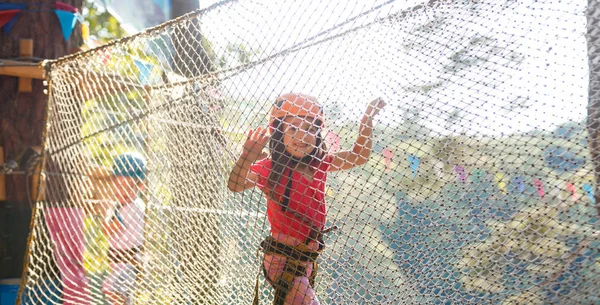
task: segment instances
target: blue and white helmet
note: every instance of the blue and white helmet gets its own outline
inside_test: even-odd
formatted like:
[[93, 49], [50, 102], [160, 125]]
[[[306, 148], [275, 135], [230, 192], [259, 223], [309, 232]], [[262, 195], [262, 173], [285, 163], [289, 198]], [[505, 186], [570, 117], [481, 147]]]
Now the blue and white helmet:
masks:
[[135, 178], [142, 180], [145, 180], [146, 176], [146, 162], [144, 157], [140, 153], [134, 152], [126, 152], [116, 157], [113, 162], [113, 172], [115, 176], [121, 176]]

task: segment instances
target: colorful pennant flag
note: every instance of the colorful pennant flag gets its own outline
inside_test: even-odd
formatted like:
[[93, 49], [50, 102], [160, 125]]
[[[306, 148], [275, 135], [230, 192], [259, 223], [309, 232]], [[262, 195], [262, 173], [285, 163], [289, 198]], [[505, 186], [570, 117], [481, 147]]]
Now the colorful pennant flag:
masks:
[[420, 163], [420, 161], [419, 157], [411, 154], [408, 155], [408, 160], [410, 164], [410, 167], [413, 180], [415, 177], [416, 179], [416, 175], [417, 175]]
[[3, 27], [13, 20], [16, 16], [21, 10], [16, 9], [12, 9], [10, 10], [4, 10], [0, 11], [0, 27]]
[[[71, 16], [73, 16], [83, 23], [84, 19], [82, 15], [78, 13], [78, 9], [71, 5], [58, 1], [54, 3], [54, 10], [41, 9], [43, 10], [36, 9], [31, 11], [54, 11], [57, 15], [61, 24], [61, 28], [64, 37], [68, 32], [67, 41], [75, 24], [69, 27], [71, 20]], [[0, 25], [3, 29], [4, 34], [8, 34], [15, 24], [18, 19], [19, 14], [24, 11], [26, 11], [27, 3], [0, 3]], [[52, 4], [38, 3], [33, 2], [28, 4], [32, 5], [50, 5]]]
[[67, 41], [68, 41], [75, 26], [78, 20], [76, 14], [71, 12], [60, 10], [54, 10], [58, 18], [60, 23], [63, 36], [66, 42]]
[[134, 61], [139, 71], [138, 76], [140, 80], [141, 84], [146, 85], [150, 79], [150, 77], [152, 70], [153, 66], [150, 64], [141, 60], [135, 59]]
[[481, 180], [485, 174], [485, 172], [481, 169], [477, 169], [473, 170], [473, 181], [477, 181], [477, 182], [481, 181]]
[[86, 43], [89, 41], [90, 37], [90, 29], [87, 23], [82, 23], [82, 28], [81, 26], [82, 34], [82, 38]]
[[329, 152], [335, 153], [339, 151], [341, 143], [341, 138], [335, 133], [331, 131], [328, 131], [325, 137], [325, 140], [329, 147]]
[[506, 183], [504, 179], [505, 175], [502, 173], [496, 173], [495, 176], [495, 180], [498, 185], [499, 189], [505, 194], [506, 194]]
[[566, 187], [570, 194], [573, 201], [577, 201], [578, 199], [577, 190], [574, 184], [570, 183], [571, 182], [566, 182]]
[[[27, 4], [17, 3], [0, 3], [0, 14], [5, 16], [0, 16], [0, 25], [3, 29], [4, 34], [8, 34], [13, 27], [17, 21], [21, 11], [26, 8]], [[6, 13], [6, 11], [12, 11], [17, 10], [16, 14]], [[7, 21], [3, 21], [4, 18], [8, 19]]]
[[442, 179], [444, 175], [444, 162], [440, 161], [439, 161], [434, 164], [436, 174], [440, 180], [441, 179]]
[[544, 188], [541, 180], [539, 179], [535, 179], [534, 182], [534, 184], [536, 187], [538, 195], [542, 198], [544, 198], [545, 192], [544, 193]]
[[384, 171], [389, 172], [391, 169], [391, 162], [393, 158], [393, 152], [387, 148], [386, 148], [382, 150], [382, 155], [384, 156], [386, 164], [386, 170]]
[[513, 183], [518, 191], [520, 192], [524, 192], [525, 190], [525, 185], [524, 180], [522, 177], [518, 176], [513, 178]]
[[63, 2], [57, 1], [56, 1], [54, 5], [56, 10], [60, 10], [73, 13], [77, 13], [78, 11], [78, 9], [73, 6]]
[[455, 168], [456, 173], [458, 174], [458, 178], [461, 182], [465, 183], [467, 178], [467, 175], [464, 167], [456, 165]]
[[583, 189], [588, 197], [589, 199], [590, 197], [591, 202], [595, 204], [594, 191], [591, 185], [589, 184], [585, 184], [583, 185]]

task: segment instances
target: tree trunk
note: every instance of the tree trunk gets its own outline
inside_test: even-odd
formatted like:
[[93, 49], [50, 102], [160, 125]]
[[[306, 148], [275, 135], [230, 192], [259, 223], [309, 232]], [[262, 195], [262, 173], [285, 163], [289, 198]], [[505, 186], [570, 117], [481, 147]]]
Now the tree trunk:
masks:
[[[44, 128], [44, 124], [47, 99], [43, 92], [44, 88], [42, 80], [32, 80], [32, 92], [17, 92], [18, 78], [0, 75], [0, 144], [4, 149], [4, 161], [13, 160], [22, 163], [28, 160], [19, 160], [28, 147], [42, 145], [42, 135]], [[68, 42], [64, 40], [58, 18], [52, 10], [55, 0], [39, 0], [34, 2], [48, 5], [29, 5], [19, 15], [16, 23], [8, 35], [0, 34], [0, 59], [6, 59], [19, 57], [19, 39], [33, 39], [33, 57], [48, 59], [58, 58], [67, 54], [81, 44], [80, 25], [76, 26]], [[30, 178], [20, 172], [6, 176], [6, 187], [7, 201], [0, 201], [0, 263], [0, 278], [21, 277], [26, 241], [28, 236], [32, 205], [26, 180]], [[83, 0], [62, 0], [63, 2], [81, 9]], [[22, 3], [25, 1], [11, 0], [4, 0], [3, 3]]]
[[[194, 304], [218, 304], [217, 284], [219, 277], [218, 261], [220, 244], [219, 238], [219, 216], [214, 214], [205, 214], [186, 217], [186, 213], [172, 215], [179, 223], [176, 227], [175, 236], [182, 239], [177, 241], [180, 247], [181, 275], [180, 282], [189, 290], [176, 298], [176, 302]], [[219, 191], [213, 188], [220, 183], [213, 178], [218, 166], [215, 148], [221, 139], [216, 135], [201, 130], [176, 127], [170, 134], [170, 147], [179, 152], [178, 159], [187, 161], [185, 168], [178, 168], [172, 173], [174, 177], [172, 186], [174, 206], [211, 210], [220, 208], [216, 198], [209, 196], [198, 198], [197, 190], [190, 188], [189, 177], [198, 177], [198, 188], [209, 195]], [[196, 16], [187, 23], [180, 23], [174, 27], [171, 37], [174, 47], [174, 71], [189, 78], [199, 77], [213, 71], [214, 67], [210, 58], [203, 46], [206, 42], [200, 31], [201, 21], [200, 16]], [[210, 114], [200, 107], [208, 98], [205, 89], [198, 92], [189, 91], [191, 99], [179, 107], [170, 109], [169, 114], [170, 118], [182, 122], [196, 123], [201, 122], [207, 126], [214, 126], [215, 122], [211, 118]], [[199, 1], [173, 0], [171, 19], [182, 16], [199, 8]], [[185, 146], [191, 143], [202, 152], [202, 156], [194, 155], [199, 151]], [[199, 199], [190, 202], [190, 198]], [[179, 184], [175, 181], [186, 182]]]
[[[214, 70], [212, 62], [209, 55], [203, 46], [206, 41], [202, 36], [200, 30], [201, 23], [198, 15], [186, 23], [180, 23], [173, 28], [171, 39], [175, 52], [173, 55], [173, 68], [175, 72], [183, 75], [189, 78], [197, 77]], [[182, 16], [199, 8], [199, 2], [188, 0], [172, 0], [172, 6], [171, 19]]]
[[589, 75], [588, 102], [588, 111], [587, 124], [589, 144], [594, 172], [595, 179], [594, 188], [594, 194], [598, 216], [600, 216], [600, 189], [597, 182], [600, 181], [600, 21], [600, 0], [588, 0], [588, 5], [586, 13], [587, 21], [587, 37], [588, 53]]

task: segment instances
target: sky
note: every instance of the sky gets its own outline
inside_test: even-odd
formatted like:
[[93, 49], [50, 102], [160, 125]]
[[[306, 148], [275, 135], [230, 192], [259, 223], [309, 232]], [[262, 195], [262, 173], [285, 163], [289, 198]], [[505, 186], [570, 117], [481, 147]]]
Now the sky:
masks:
[[[484, 135], [500, 135], [537, 129], [550, 130], [567, 121], [580, 121], [585, 118], [587, 99], [587, 65], [585, 31], [585, 1], [503, 1], [488, 0], [479, 2], [478, 16], [457, 7], [443, 7], [391, 22], [379, 23], [336, 39], [296, 52], [291, 52], [225, 80], [223, 92], [237, 100], [271, 100], [280, 93], [288, 91], [309, 92], [332, 109], [339, 109], [348, 117], [357, 118], [370, 100], [380, 96], [389, 102], [380, 121], [389, 124], [397, 123], [409, 108], [419, 111], [429, 126], [442, 134], [463, 131]], [[275, 1], [242, 1], [208, 12], [202, 18], [203, 30], [219, 54], [229, 44], [242, 44], [257, 52], [256, 59], [265, 58], [377, 6], [382, 7], [340, 28], [344, 30], [363, 25], [420, 3], [420, 1], [397, 1], [386, 5], [386, 1], [364, 0], [355, 3], [339, 0], [280, 4]], [[468, 45], [469, 38], [477, 35], [494, 38], [491, 44], [466, 48], [471, 56], [488, 58], [482, 68], [466, 69], [454, 75], [443, 72], [443, 67], [449, 63], [449, 56]], [[465, 124], [448, 129], [445, 123], [446, 114], [456, 108], [461, 110]], [[408, 90], [441, 81], [442, 86], [425, 94]], [[508, 106], [515, 102], [523, 103], [524, 108], [510, 111]], [[417, 31], [425, 23], [436, 29], [429, 32]], [[215, 1], [201, 1], [201, 7], [209, 7]], [[434, 24], [439, 16], [446, 16], [444, 23]], [[511, 55], [520, 59], [519, 65], [510, 62]], [[329, 36], [339, 33], [333, 30]]]

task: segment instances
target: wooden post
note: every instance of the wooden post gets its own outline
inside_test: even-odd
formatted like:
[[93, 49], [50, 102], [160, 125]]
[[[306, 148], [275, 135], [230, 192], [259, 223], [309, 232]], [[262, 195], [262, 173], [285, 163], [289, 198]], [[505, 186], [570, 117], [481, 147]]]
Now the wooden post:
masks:
[[[19, 44], [19, 57], [33, 57], [33, 39], [20, 39]], [[33, 91], [31, 78], [20, 77], [18, 80], [18, 92], [31, 92]]]
[[[7, 175], [3, 174], [0, 174], [0, 201], [4, 201], [7, 199], [6, 196], [5, 177]], [[0, 147], [0, 165], [3, 165], [4, 163], [4, 151], [3, 147]]]

